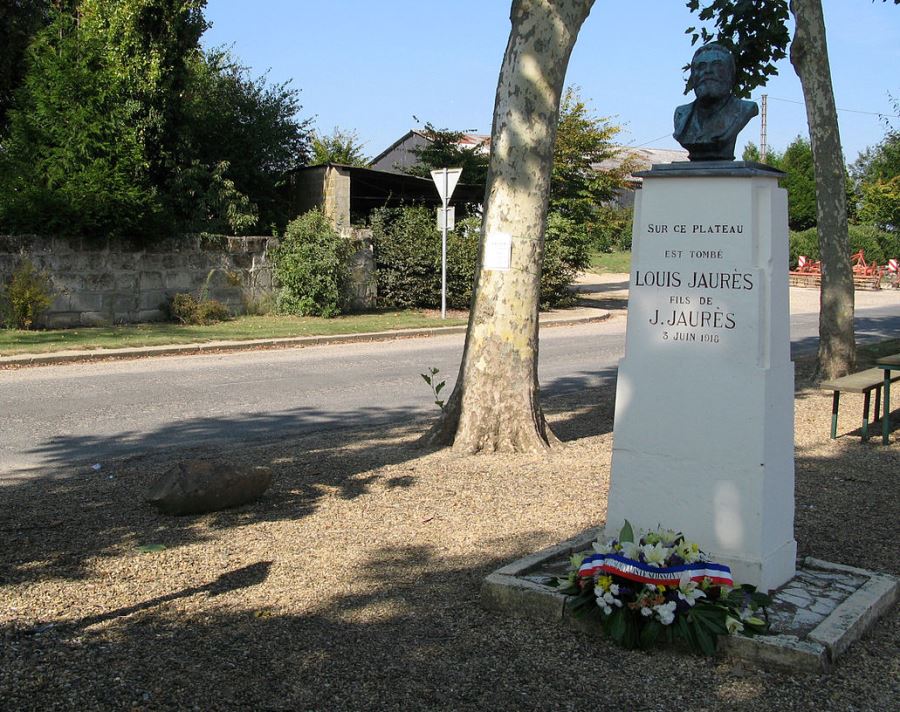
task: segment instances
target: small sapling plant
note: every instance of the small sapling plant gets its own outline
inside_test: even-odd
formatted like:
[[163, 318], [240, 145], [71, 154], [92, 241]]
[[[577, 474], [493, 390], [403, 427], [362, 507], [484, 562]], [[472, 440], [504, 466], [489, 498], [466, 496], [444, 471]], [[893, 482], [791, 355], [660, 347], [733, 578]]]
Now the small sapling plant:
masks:
[[444, 387], [446, 382], [444, 379], [438, 382], [437, 377], [439, 369], [432, 367], [428, 369], [429, 373], [424, 373], [420, 374], [427, 384], [431, 387], [434, 399], [434, 402], [442, 411], [444, 408], [445, 401], [440, 399], [439, 394]]

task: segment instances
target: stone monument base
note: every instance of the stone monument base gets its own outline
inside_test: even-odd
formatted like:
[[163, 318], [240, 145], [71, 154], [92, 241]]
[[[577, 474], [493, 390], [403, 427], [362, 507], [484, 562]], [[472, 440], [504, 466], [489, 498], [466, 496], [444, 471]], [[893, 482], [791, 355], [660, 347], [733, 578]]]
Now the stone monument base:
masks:
[[[851, 644], [860, 638], [893, 606], [900, 596], [900, 583], [892, 576], [808, 558], [798, 564], [795, 574], [773, 594], [773, 604], [768, 610], [773, 634], [751, 638], [730, 636], [720, 638], [719, 653], [761, 665], [815, 673], [827, 672], [839, 659], [847, 654]], [[600, 530], [593, 529], [562, 543], [518, 560], [495, 571], [483, 580], [481, 592], [482, 604], [488, 609], [523, 618], [551, 621], [598, 636], [604, 635], [598, 622], [574, 618], [568, 606], [569, 598], [545, 583], [549, 578], [566, 574], [571, 554], [589, 549]]]

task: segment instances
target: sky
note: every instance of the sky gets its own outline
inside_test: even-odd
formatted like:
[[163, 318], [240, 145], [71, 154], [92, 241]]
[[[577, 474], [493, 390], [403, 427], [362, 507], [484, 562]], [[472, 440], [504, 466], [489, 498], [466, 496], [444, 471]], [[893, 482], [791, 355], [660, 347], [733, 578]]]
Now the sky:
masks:
[[[429, 122], [436, 127], [489, 134], [498, 74], [510, 30], [508, 0], [208, 0], [205, 18], [213, 24], [202, 40], [205, 47], [229, 47], [255, 77], [266, 73], [272, 83], [288, 81], [300, 92], [301, 118], [310, 118], [321, 133], [328, 134], [336, 127], [356, 132], [367, 156], [375, 156], [408, 131]], [[693, 98], [683, 95], [685, 65], [694, 51], [684, 30], [697, 22], [681, 0], [597, 0], [581, 31], [568, 67], [566, 83], [577, 87], [595, 115], [610, 118], [623, 129], [617, 142], [637, 147], [680, 148], [671, 136], [673, 108]], [[900, 102], [900, 6], [878, 0], [823, 0], [830, 62], [845, 160], [852, 163], [861, 151], [883, 139], [885, 116], [896, 128], [900, 123], [890, 97]], [[779, 74], [751, 97], [768, 94], [768, 146], [781, 151], [798, 135], [808, 136], [801, 86], [787, 58], [778, 63]], [[760, 144], [760, 120], [757, 116], [738, 137], [737, 152], [749, 141]]]

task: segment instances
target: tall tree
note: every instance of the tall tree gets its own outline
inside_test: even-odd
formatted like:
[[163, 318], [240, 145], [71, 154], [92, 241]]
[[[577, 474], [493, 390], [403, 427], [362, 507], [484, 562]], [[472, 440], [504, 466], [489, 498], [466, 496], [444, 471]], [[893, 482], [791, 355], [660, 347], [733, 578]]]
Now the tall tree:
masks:
[[8, 111], [11, 106], [14, 92], [21, 84], [25, 76], [27, 48], [35, 34], [49, 22], [50, 0], [5, 0], [0, 5], [0, 137], [3, 133], [6, 125]]
[[363, 146], [356, 132], [352, 130], [348, 131], [336, 127], [327, 135], [316, 132], [311, 136], [311, 162], [314, 166], [329, 163], [363, 167], [369, 165], [369, 159], [364, 153]]
[[[560, 102], [567, 65], [580, 28], [589, 13], [594, 0], [513, 0], [510, 14], [511, 30], [499, 77], [492, 129], [492, 143], [476, 285], [458, 381], [438, 421], [423, 439], [427, 444], [453, 444], [454, 450], [469, 453], [484, 451], [539, 451], [558, 441], [546, 423], [539, 401], [538, 366], [538, 316], [540, 280], [552, 164]], [[484, 268], [486, 245], [503, 245], [508, 238], [512, 243], [509, 269]]]
[[416, 163], [403, 169], [409, 174], [430, 179], [430, 170], [448, 167], [457, 167], [462, 168], [461, 180], [465, 183], [479, 185], [485, 182], [488, 171], [489, 155], [479, 146], [463, 144], [465, 132], [446, 129], [438, 129], [427, 121], [421, 133], [426, 137], [427, 141], [423, 146], [411, 149], [411, 153], [416, 156]]
[[822, 270], [820, 297], [819, 344], [817, 363], [817, 377], [823, 379], [839, 377], [851, 371], [855, 367], [856, 353], [854, 326], [854, 287], [850, 262], [845, 171], [831, 77], [821, 0], [791, 0], [790, 8], [795, 20], [795, 33], [791, 44], [790, 57], [803, 89], [817, 189], [817, 220]]
[[568, 87], [562, 96], [553, 159], [551, 178], [550, 210], [581, 224], [589, 224], [595, 217], [598, 206], [610, 201], [615, 197], [615, 191], [623, 186], [626, 177], [635, 166], [625, 154], [624, 160], [614, 168], [602, 171], [596, 170], [592, 167], [615, 156], [619, 152], [612, 140], [621, 132], [621, 127], [613, 123], [607, 118], [593, 115], [588, 105], [580, 96], [578, 87]]

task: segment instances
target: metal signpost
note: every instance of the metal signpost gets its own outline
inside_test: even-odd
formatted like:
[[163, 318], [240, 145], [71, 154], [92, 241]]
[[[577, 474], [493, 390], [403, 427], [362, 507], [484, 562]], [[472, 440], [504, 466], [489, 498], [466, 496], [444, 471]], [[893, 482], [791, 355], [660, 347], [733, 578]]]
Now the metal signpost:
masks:
[[442, 230], [442, 280], [441, 303], [441, 318], [446, 319], [446, 285], [447, 241], [448, 223], [451, 219], [449, 215], [449, 200], [458, 182], [463, 168], [443, 168], [430, 171], [431, 175], [442, 201], [442, 219], [438, 219], [438, 225]]

